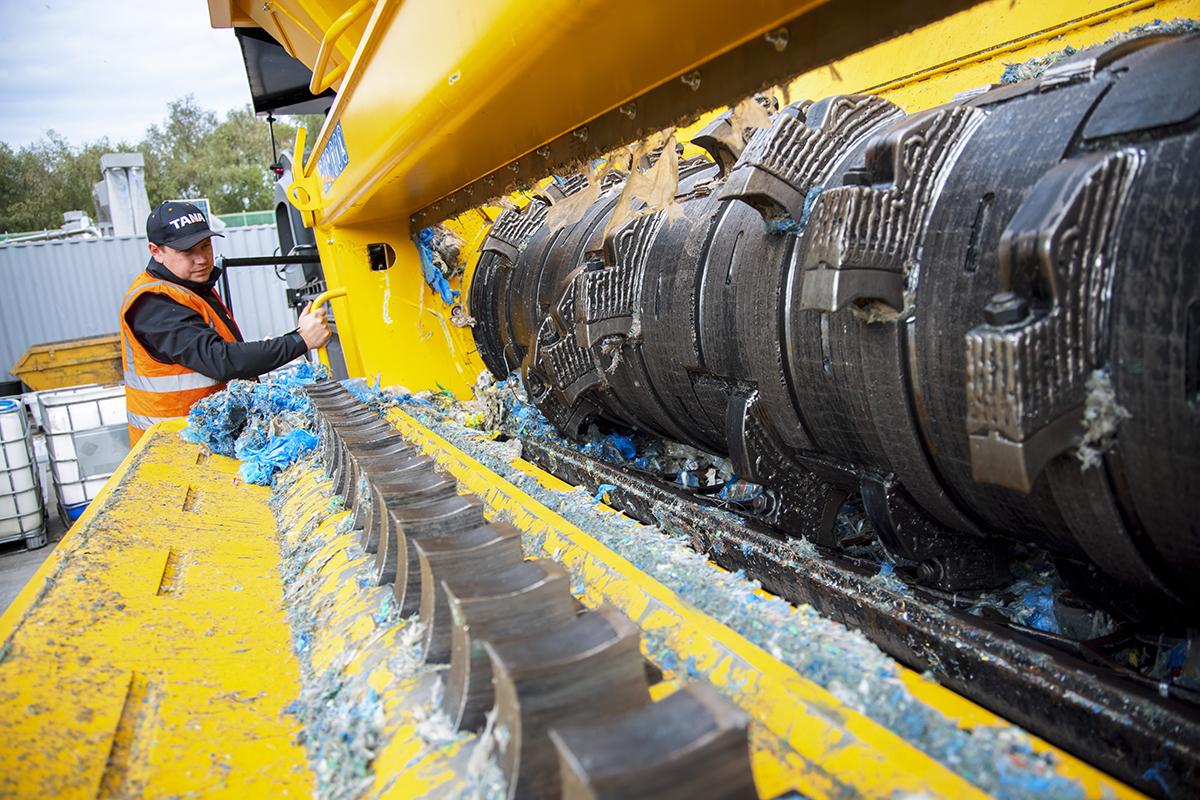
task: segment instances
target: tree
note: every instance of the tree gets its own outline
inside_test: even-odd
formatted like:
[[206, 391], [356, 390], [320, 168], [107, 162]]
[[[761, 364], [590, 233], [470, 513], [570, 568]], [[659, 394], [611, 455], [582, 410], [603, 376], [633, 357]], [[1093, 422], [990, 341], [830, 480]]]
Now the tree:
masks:
[[79, 148], [73, 148], [60, 134], [50, 131], [40, 140], [15, 152], [5, 144], [0, 144], [0, 229], [7, 232], [59, 227], [62, 222], [62, 212], [74, 209], [92, 210], [92, 185], [99, 177], [99, 161], [102, 153], [129, 149], [128, 145], [121, 143], [114, 145], [105, 138]]
[[[64, 211], [76, 209], [92, 212], [92, 185], [100, 179], [99, 162], [102, 153], [138, 150], [145, 158], [147, 191], [151, 205], [166, 199], [209, 198], [213, 213], [220, 214], [272, 208], [274, 175], [269, 170], [272, 154], [267, 123], [254, 115], [248, 105], [228, 112], [222, 120], [215, 112], [200, 107], [191, 94], [169, 103], [165, 122], [150, 127], [139, 144], [113, 143], [105, 138], [76, 147], [52, 131], [33, 144], [17, 149], [0, 142], [0, 233], [59, 227]], [[275, 124], [275, 134], [280, 150], [291, 150], [297, 127], [286, 118]], [[310, 146], [322, 121], [319, 115], [311, 115], [302, 121], [308, 122]]]
[[170, 198], [208, 197], [215, 214], [270, 207], [272, 177], [269, 172], [270, 152], [266, 128], [258, 122], [248, 108], [231, 111], [222, 122], [213, 112], [198, 108], [193, 97], [189, 96], [170, 103], [166, 123], [150, 128], [140, 149], [147, 161], [147, 189], [153, 203]]

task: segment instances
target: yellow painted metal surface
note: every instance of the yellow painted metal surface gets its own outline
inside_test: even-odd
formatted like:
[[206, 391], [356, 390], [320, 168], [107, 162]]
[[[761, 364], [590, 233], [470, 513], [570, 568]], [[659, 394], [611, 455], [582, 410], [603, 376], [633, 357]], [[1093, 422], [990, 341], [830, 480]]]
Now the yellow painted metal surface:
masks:
[[283, 710], [299, 692], [299, 675], [282, 606], [278, 573], [279, 553], [265, 488], [246, 486], [236, 476], [237, 461], [200, 455], [199, 448], [177, 438], [181, 423], [165, 423], [144, 437], [0, 620], [0, 797], [307, 796], [312, 782], [303, 751], [294, 741], [298, 726]]
[[32, 345], [10, 370], [34, 391], [40, 391], [81, 385], [118, 383], [123, 380], [121, 365], [119, 337], [115, 333], [98, 336]]
[[1104, 41], [1113, 35], [1157, 19], [1192, 18], [1200, 16], [1200, 0], [1057, 0], [1051, 3], [1034, 0], [994, 0], [806, 74], [786, 85], [780, 95], [785, 101], [859, 92], [878, 94], [912, 112], [950, 101], [957, 92], [999, 82], [1004, 67], [1071, 46], [1079, 50]]
[[[469, 388], [484, 367], [477, 353], [470, 328], [458, 327], [451, 322], [451, 309], [424, 283], [415, 246], [409, 238], [406, 218], [392, 223], [333, 229], [319, 241], [328, 284], [348, 289], [348, 296], [332, 302], [350, 376], [380, 377], [384, 385], [402, 385], [412, 390], [445, 388], [462, 397], [469, 396]], [[391, 243], [397, 255], [394, 267], [375, 273], [367, 267], [367, 245], [378, 242]]]
[[[400, 431], [460, 481], [460, 487], [483, 497], [492, 515], [543, 537], [543, 553], [583, 576], [585, 603], [594, 606], [607, 602], [623, 610], [645, 631], [662, 633], [673, 650], [694, 658], [695, 670], [736, 700], [753, 718], [752, 741], [755, 776], [761, 796], [767, 797], [792, 788], [814, 797], [844, 796], [888, 797], [907, 794], [947, 797], [980, 797], [979, 790], [942, 765], [856, 711], [719, 622], [709, 618], [567, 520], [425, 427], [401, 409], [392, 409], [388, 417]], [[1003, 720], [933, 682], [901, 668], [904, 682], [925, 703], [965, 729], [1001, 724]], [[1087, 797], [1140, 797], [1138, 793], [1043, 741], [1033, 739], [1036, 751], [1053, 752], [1057, 774], [1076, 780]], [[574, 488], [520, 459], [513, 465], [536, 477], [545, 488], [568, 492]]]
[[[318, 153], [334, 124], [341, 123], [348, 144], [349, 164], [325, 197], [323, 218], [343, 224], [390, 216], [399, 209], [414, 210], [548, 140], [727, 49], [772, 29], [780, 22], [818, 3], [808, 0], [747, 0], [732, 14], [720, 0], [666, 0], [650, 4], [623, 0], [558, 0], [536, 3], [487, 0], [447, 3], [440, 0], [380, 0], [364, 34], [316, 148]], [[249, 17], [264, 21], [270, 12], [247, 0], [236, 5]], [[307, 65], [315, 62], [297, 53]], [[677, 24], [687, 18], [686, 30]]]

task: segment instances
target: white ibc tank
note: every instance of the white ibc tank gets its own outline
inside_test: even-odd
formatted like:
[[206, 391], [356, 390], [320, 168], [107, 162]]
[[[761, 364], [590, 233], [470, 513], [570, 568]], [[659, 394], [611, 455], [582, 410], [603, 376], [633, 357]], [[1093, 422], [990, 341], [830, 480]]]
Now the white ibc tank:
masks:
[[95, 385], [40, 393], [38, 397], [42, 427], [45, 432], [54, 486], [60, 513], [67, 525], [79, 517], [129, 451], [128, 433], [123, 385]]
[[0, 543], [23, 539], [29, 548], [40, 547], [46, 543], [44, 512], [36, 462], [24, 407], [21, 402], [11, 399], [0, 399]]

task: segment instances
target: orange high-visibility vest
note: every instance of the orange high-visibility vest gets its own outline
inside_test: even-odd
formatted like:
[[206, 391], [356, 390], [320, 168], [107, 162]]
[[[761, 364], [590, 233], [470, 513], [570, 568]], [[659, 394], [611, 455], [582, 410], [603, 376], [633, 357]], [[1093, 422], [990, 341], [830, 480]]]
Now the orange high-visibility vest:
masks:
[[128, 423], [131, 444], [135, 443], [153, 423], [186, 416], [194, 402], [224, 389], [226, 384], [177, 364], [163, 363], [152, 357], [134, 335], [126, 315], [134, 301], [145, 293], [163, 294], [180, 304], [195, 311], [227, 342], [236, 342], [238, 338], [200, 295], [179, 285], [162, 279], [143, 271], [134, 280], [126, 294], [120, 313], [120, 328]]

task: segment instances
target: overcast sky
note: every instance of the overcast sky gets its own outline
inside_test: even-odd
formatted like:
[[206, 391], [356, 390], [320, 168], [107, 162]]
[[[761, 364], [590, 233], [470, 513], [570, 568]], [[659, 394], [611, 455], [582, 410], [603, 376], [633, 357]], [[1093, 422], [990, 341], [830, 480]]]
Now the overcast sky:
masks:
[[168, 102], [191, 93], [202, 107], [221, 113], [251, 101], [241, 53], [232, 29], [212, 30], [204, 0], [0, 0], [0, 140], [18, 148], [39, 138], [50, 128], [77, 145], [106, 136], [113, 141], [137, 142], [148, 126], [164, 121]]

